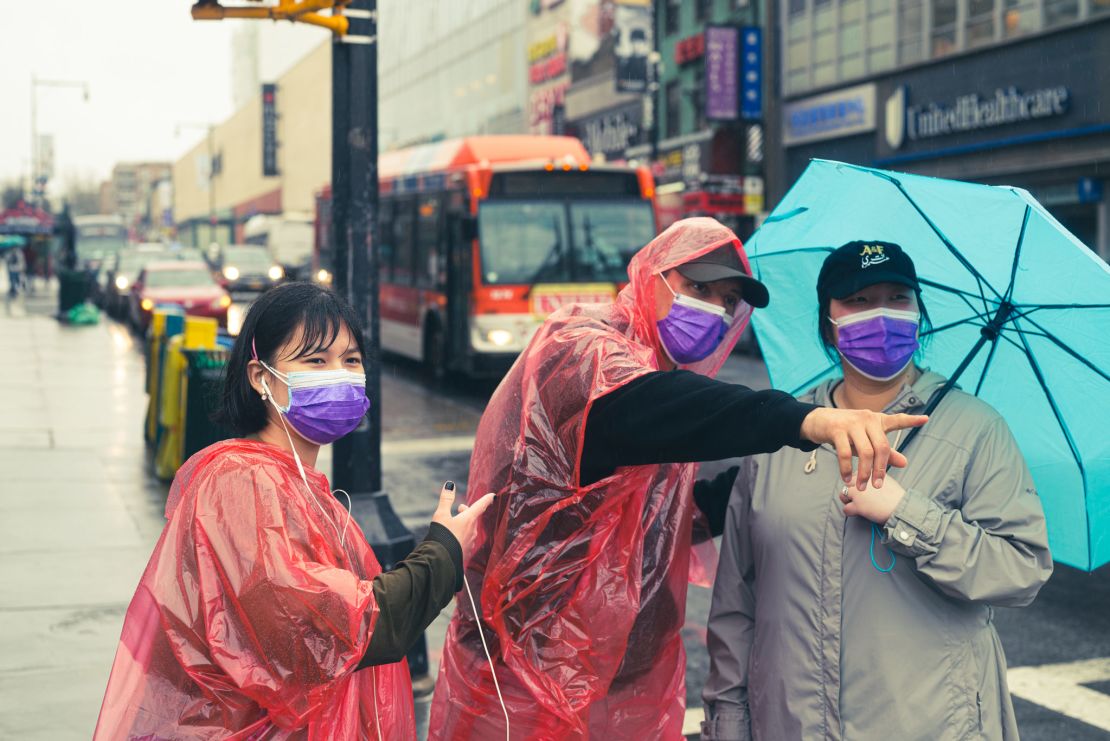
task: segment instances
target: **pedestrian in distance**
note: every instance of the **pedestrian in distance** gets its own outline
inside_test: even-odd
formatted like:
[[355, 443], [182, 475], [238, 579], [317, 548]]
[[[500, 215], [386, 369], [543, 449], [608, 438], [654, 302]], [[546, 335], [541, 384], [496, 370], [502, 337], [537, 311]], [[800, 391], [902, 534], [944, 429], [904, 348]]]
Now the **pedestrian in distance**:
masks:
[[5, 266], [8, 274], [9, 282], [9, 298], [16, 298], [20, 292], [22, 285], [26, 268], [26, 262], [22, 248], [16, 247], [8, 250], [5, 256]]
[[[1028, 469], [1005, 421], [989, 405], [955, 387], [946, 394], [905, 452], [911, 461], [880, 489], [845, 486], [839, 476], [835, 451], [825, 444], [808, 454], [787, 449], [744, 459], [724, 519], [724, 536], [708, 625], [711, 669], [702, 693], [706, 708], [702, 739], [721, 741], [895, 738], [922, 741], [975, 738], [1018, 739], [1002, 647], [992, 622], [994, 606], [1017, 607], [1029, 604], [1053, 571], [1044, 515]], [[914, 355], [930, 328], [913, 262], [898, 244], [871, 241], [846, 243], [825, 260], [816, 285], [820, 336], [831, 357], [839, 357], [843, 376], [818, 385], [803, 400], [839, 408], [913, 414], [925, 408], [947, 379], [915, 364]]]
[[[466, 576], [475, 600], [461, 600], [449, 627], [429, 725], [432, 739], [678, 739], [683, 735], [685, 659], [680, 631], [684, 621], [695, 501], [726, 500], [732, 484], [728, 475], [695, 483], [696, 463], [792, 446], [810, 450], [818, 443], [836, 446], [843, 481], [882, 483], [888, 462], [902, 467], [905, 458], [890, 451], [886, 431], [924, 424], [923, 416], [833, 409], [800, 402], [779, 391], [756, 391], [712, 379], [746, 326], [752, 309], [768, 305], [767, 289], [752, 277], [736, 235], [712, 218], [692, 218], [675, 223], [632, 257], [628, 283], [612, 305], [570, 306], [549, 317], [493, 395], [480, 422], [470, 468], [470, 485], [500, 495], [481, 520], [478, 544]], [[852, 455], [860, 461], [853, 475]]]
[[128, 610], [94, 738], [99, 739], [415, 739], [412, 687], [404, 655], [459, 588], [477, 519], [493, 499], [485, 496], [453, 516], [454, 484], [445, 483], [426, 539], [391, 571], [384, 574], [359, 528], [315, 465], [319, 448], [355, 430], [369, 408], [362, 362], [365, 352], [360, 324], [352, 308], [334, 293], [310, 283], [289, 283], [268, 291], [251, 306], [229, 358], [220, 417], [242, 437], [218, 443], [192, 456], [176, 474], [166, 506], [167, 522]]

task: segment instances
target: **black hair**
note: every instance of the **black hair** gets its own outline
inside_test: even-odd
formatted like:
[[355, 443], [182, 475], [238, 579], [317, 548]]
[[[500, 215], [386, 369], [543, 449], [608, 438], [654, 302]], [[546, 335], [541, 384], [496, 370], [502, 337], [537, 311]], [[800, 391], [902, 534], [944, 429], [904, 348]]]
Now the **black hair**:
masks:
[[275, 355], [295, 334], [299, 328], [304, 328], [300, 342], [289, 357], [295, 359], [327, 349], [334, 342], [342, 327], [346, 325], [362, 356], [366, 357], [362, 326], [356, 313], [347, 301], [332, 291], [310, 282], [290, 282], [271, 289], [259, 297], [250, 307], [231, 352], [225, 371], [222, 400], [214, 418], [238, 435], [247, 435], [259, 432], [267, 425], [267, 404], [249, 383], [248, 364], [256, 351], [258, 358], [273, 367], [277, 359]]
[[[829, 316], [831, 297], [827, 295], [818, 295], [818, 334], [826, 355], [832, 360], [839, 363], [840, 357], [835, 344], [832, 324]], [[906, 287], [914, 292], [920, 317], [918, 330], [920, 346], [918, 352], [920, 353], [931, 337], [933, 327], [926, 307], [923, 301], [920, 290]]]

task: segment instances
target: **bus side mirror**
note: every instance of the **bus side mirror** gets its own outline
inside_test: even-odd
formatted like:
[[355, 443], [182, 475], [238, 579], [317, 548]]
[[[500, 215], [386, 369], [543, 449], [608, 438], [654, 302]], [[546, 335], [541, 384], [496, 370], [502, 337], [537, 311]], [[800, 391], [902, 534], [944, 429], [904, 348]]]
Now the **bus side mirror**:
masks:
[[459, 217], [460, 225], [460, 236], [462, 240], [468, 242], [478, 238], [477, 218], [469, 215], [464, 215]]

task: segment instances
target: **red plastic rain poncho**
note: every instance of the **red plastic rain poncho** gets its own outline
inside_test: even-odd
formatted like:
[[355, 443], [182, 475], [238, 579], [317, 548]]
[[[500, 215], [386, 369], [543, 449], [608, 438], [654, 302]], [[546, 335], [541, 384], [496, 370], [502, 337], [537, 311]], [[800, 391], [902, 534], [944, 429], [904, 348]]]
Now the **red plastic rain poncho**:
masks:
[[192, 456], [177, 474], [166, 505], [167, 522], [129, 607], [94, 738], [106, 741], [173, 739], [374, 739], [380, 738], [415, 739], [411, 683], [405, 662], [354, 671], [367, 647], [379, 612], [370, 581], [382, 570], [354, 520], [348, 523], [342, 548], [336, 528], [342, 529], [347, 513], [330, 493], [325, 475], [305, 469], [316, 496], [310, 498], [291, 455], [273, 446], [248, 440], [233, 440], [216, 444]]
[[[685, 703], [685, 657], [680, 631], [684, 621], [693, 511], [692, 488], [697, 464], [642, 465], [622, 468], [609, 477], [583, 488], [578, 482], [586, 417], [594, 400], [659, 367], [654, 275], [730, 243], [748, 265], [734, 233], [708, 217], [678, 221], [633, 257], [629, 270], [630, 282], [611, 306], [572, 306], [551, 316], [496, 390], [480, 422], [467, 485], [472, 502], [488, 490], [501, 494], [481, 521], [481, 541], [465, 572], [482, 612], [482, 622], [506, 704], [513, 739], [680, 739]], [[430, 721], [431, 739], [505, 739], [505, 722], [467, 598], [462, 598], [450, 624]], [[715, 375], [748, 322], [751, 307], [743, 303], [716, 353], [687, 369], [707, 375]]]

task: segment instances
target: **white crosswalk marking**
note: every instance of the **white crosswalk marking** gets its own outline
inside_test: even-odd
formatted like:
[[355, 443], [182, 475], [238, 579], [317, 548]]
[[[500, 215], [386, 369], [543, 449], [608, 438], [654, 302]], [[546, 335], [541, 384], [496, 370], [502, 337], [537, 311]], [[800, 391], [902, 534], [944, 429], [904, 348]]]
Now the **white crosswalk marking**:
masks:
[[1110, 680], [1110, 658], [1098, 658], [1061, 664], [1011, 668], [1008, 673], [1008, 682], [1013, 695], [1076, 719], [1110, 733], [1110, 696], [1080, 685]]

